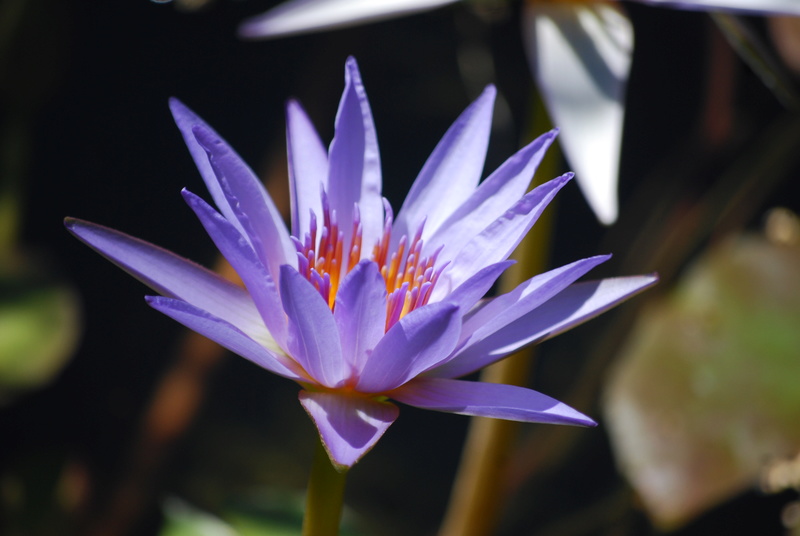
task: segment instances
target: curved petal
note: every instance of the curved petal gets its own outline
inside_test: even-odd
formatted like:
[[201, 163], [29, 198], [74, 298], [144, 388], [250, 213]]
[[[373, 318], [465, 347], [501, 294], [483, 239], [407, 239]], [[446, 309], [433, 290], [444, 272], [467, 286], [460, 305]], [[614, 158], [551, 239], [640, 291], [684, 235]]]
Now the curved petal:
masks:
[[561, 144], [587, 200], [600, 221], [606, 224], [613, 223], [617, 216], [617, 184], [624, 112], [624, 101], [633, 48], [633, 28], [622, 8], [612, 3], [528, 2], [525, 6], [524, 29], [529, 59], [544, 101], [554, 123], [561, 128]]
[[273, 279], [277, 277], [280, 265], [285, 264], [296, 266], [296, 252], [280, 213], [261, 182], [249, 167], [218, 135], [205, 126], [197, 125], [193, 129], [197, 142], [207, 151], [209, 160], [222, 188], [228, 204], [232, 209], [250, 241], [261, 262], [268, 270]]
[[244, 231], [229, 204], [210, 162], [206, 151], [198, 142], [193, 132], [193, 128], [197, 126], [203, 127], [218, 137], [217, 133], [195, 113], [176, 98], [169, 98], [169, 104], [171, 112], [197, 168], [198, 169], [215, 204], [223, 215], [227, 219], [244, 235]]
[[343, 356], [351, 365], [353, 374], [357, 375], [363, 367], [370, 353], [384, 335], [386, 319], [386, 303], [387, 295], [386, 284], [375, 262], [369, 261], [361, 261], [349, 272], [340, 285], [335, 301], [334, 318], [339, 330]]
[[423, 241], [432, 235], [454, 210], [472, 195], [479, 182], [483, 170], [490, 134], [496, 90], [491, 84], [459, 117], [447, 131], [426, 162], [413, 184], [395, 221], [393, 236], [394, 247], [402, 236], [412, 237], [424, 221]]
[[500, 216], [526, 193], [532, 178], [539, 164], [555, 138], [557, 131], [553, 130], [539, 137], [508, 159], [480, 185], [465, 202], [448, 217], [425, 244], [423, 254], [427, 255], [444, 246], [437, 259], [443, 261], [448, 260], [463, 247], [465, 243], [476, 235]]
[[302, 240], [309, 229], [309, 212], [321, 215], [321, 200], [320, 193], [322, 188], [327, 189], [328, 160], [326, 150], [306, 113], [297, 101], [290, 100], [286, 108], [287, 126], [286, 131], [287, 157], [292, 213], [292, 235]]
[[246, 20], [239, 28], [239, 34], [246, 38], [272, 38], [352, 26], [434, 9], [458, 1], [453, 0], [293, 0], [285, 2], [261, 15]]
[[431, 294], [431, 301], [439, 300], [473, 274], [491, 264], [507, 259], [547, 206], [561, 188], [572, 178], [573, 174], [569, 173], [539, 186], [524, 196], [480, 233], [474, 236], [455, 254], [453, 262], [445, 271]]
[[68, 217], [64, 224], [72, 234], [119, 267], [149, 287], [163, 295], [183, 300], [236, 326], [249, 336], [274, 347], [274, 342], [265, 343], [270, 337], [251, 297], [245, 290], [207, 269], [162, 248], [110, 228]]
[[656, 6], [687, 10], [714, 11], [726, 11], [754, 15], [800, 15], [800, 4], [795, 0], [638, 0], [639, 2]]
[[481, 309], [464, 321], [461, 335], [462, 341], [472, 344], [495, 332], [538, 307], [565, 289], [596, 266], [610, 259], [612, 255], [603, 255], [580, 260], [535, 276], [509, 292], [489, 300]]
[[349, 375], [349, 368], [342, 355], [342, 349], [336, 324], [330, 309], [325, 301], [312, 284], [293, 268], [286, 265], [281, 267], [280, 282], [280, 290], [284, 310], [288, 318], [288, 330], [287, 347], [291, 356], [320, 384], [327, 387], [339, 387]]
[[307, 381], [306, 377], [302, 376], [296, 365], [288, 358], [266, 348], [245, 334], [237, 327], [201, 309], [180, 300], [164, 297], [149, 296], [145, 298], [150, 306], [177, 321], [192, 330], [205, 336], [231, 351], [245, 358], [259, 366], [274, 373], [296, 381]]
[[463, 315], [466, 314], [491, 288], [500, 276], [505, 270], [517, 261], [509, 260], [490, 265], [484, 268], [468, 279], [447, 296], [447, 302], [458, 305]]
[[351, 467], [371, 449], [397, 417], [399, 413], [397, 406], [388, 402], [381, 402], [363, 397], [321, 392], [300, 391], [299, 400], [317, 427], [324, 446], [332, 462], [340, 469]]
[[381, 393], [395, 388], [435, 365], [450, 354], [458, 340], [461, 317], [458, 306], [448, 303], [436, 303], [414, 310], [399, 320], [385, 335], [374, 349], [363, 369], [355, 389], [363, 393]]
[[596, 426], [593, 420], [568, 406], [544, 394], [525, 388], [509, 385], [436, 378], [418, 378], [390, 393], [391, 397], [406, 404], [425, 409], [466, 415], [488, 417], [514, 421], [587, 426]]
[[450, 378], [463, 376], [496, 362], [524, 346], [550, 338], [576, 326], [602, 313], [656, 283], [658, 278], [654, 275], [615, 278], [574, 284], [569, 287], [539, 307], [473, 345], [463, 348], [444, 366], [431, 371], [433, 376], [445, 375]]
[[199, 219], [212, 240], [240, 277], [251, 296], [265, 324], [281, 348], [286, 348], [286, 323], [281, 311], [280, 297], [273, 279], [256, 256], [251, 246], [233, 225], [198, 196], [184, 189], [182, 195]]
[[380, 160], [375, 128], [366, 94], [355, 59], [351, 57], [346, 61], [345, 86], [335, 121], [335, 133], [329, 152], [328, 196], [332, 210], [336, 211], [339, 229], [344, 231], [345, 240], [343, 250], [346, 256], [349, 250], [354, 206], [358, 205], [363, 231], [363, 244], [369, 245], [365, 251], [378, 241], [383, 229], [383, 203], [381, 195], [381, 181]]

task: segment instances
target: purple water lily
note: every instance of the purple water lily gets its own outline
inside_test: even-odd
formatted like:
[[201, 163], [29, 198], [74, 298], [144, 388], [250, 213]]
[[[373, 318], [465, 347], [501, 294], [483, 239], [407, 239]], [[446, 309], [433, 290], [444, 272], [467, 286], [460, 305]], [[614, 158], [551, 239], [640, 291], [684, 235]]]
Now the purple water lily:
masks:
[[376, 442], [397, 417], [399, 409], [390, 399], [421, 408], [529, 422], [593, 425], [592, 419], [545, 395], [525, 388], [456, 379], [501, 359], [520, 348], [555, 335], [607, 309], [654, 283], [656, 276], [638, 276], [579, 283], [574, 281], [610, 256], [589, 257], [532, 278], [508, 293], [491, 299], [481, 299], [511, 262], [507, 258], [555, 195], [573, 176], [566, 174], [527, 192], [530, 179], [556, 133], [551, 131], [526, 146], [480, 183], [488, 141], [495, 90], [490, 86], [453, 124], [426, 162], [396, 218], [382, 195], [379, 153], [372, 115], [356, 63], [352, 58], [346, 62], [344, 91], [336, 118], [334, 138], [327, 152], [299, 103], [287, 104], [287, 141], [292, 215], [290, 233], [259, 179], [218, 134], [176, 99], [170, 103], [175, 119], [219, 211], [186, 189], [181, 193], [221, 252], [241, 277], [244, 289], [173, 253], [106, 227], [68, 217], [65, 225], [77, 237], [162, 295], [146, 297], [149, 305], [265, 369], [301, 384], [300, 401], [314, 422], [333, 463], [343, 469], [356, 463]]

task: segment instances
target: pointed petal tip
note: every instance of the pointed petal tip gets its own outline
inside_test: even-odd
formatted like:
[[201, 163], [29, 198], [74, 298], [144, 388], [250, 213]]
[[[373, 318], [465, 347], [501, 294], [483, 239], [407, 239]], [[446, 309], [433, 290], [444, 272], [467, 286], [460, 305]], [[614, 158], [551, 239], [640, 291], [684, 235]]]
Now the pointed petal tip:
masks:
[[360, 80], [360, 73], [357, 61], [354, 56], [351, 55], [346, 58], [345, 67], [346, 71], [357, 80]]
[[185, 105], [177, 98], [171, 95], [168, 99], [168, 104], [171, 110], [177, 108], [185, 108]]

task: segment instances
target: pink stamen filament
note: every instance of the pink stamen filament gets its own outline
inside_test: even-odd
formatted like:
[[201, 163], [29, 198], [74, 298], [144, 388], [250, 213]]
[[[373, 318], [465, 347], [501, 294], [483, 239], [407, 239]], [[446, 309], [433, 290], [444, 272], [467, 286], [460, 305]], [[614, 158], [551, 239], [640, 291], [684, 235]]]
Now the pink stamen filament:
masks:
[[[427, 304], [437, 280], [445, 266], [435, 268], [438, 250], [429, 257], [422, 258], [423, 243], [422, 239], [423, 225], [418, 229], [410, 243], [405, 235], [401, 238], [395, 251], [390, 253], [391, 236], [393, 217], [390, 206], [385, 202], [386, 214], [382, 235], [373, 248], [371, 260], [377, 264], [386, 284], [387, 293], [385, 330], [389, 329], [406, 314]], [[350, 242], [346, 258], [344, 250], [345, 239], [343, 231], [339, 230], [335, 211], [330, 209], [327, 196], [323, 190], [321, 207], [323, 224], [320, 230], [317, 226], [317, 216], [311, 211], [309, 222], [309, 230], [302, 239], [292, 238], [298, 254], [298, 272], [304, 275], [315, 287], [333, 311], [340, 278], [354, 268], [361, 258], [362, 250], [362, 228], [358, 206], [354, 207]]]

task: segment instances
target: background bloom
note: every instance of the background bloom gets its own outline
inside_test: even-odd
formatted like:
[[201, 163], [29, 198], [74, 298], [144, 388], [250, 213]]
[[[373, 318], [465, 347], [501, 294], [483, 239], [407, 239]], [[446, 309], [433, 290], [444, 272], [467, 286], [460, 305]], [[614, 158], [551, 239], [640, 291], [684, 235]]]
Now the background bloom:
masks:
[[[616, 221], [618, 213], [617, 186], [625, 109], [625, 98], [634, 47], [633, 27], [624, 9], [615, 2], [590, 0], [567, 1], [549, 0], [528, 0], [523, 3], [523, 35], [531, 68], [553, 123], [562, 128], [561, 145], [586, 199], [600, 221], [606, 225]], [[342, 27], [431, 10], [458, 0], [396, 0], [389, 2], [373, 2], [361, 0], [289, 0], [265, 13], [246, 20], [240, 27], [240, 35], [247, 38], [274, 38]], [[800, 2], [793, 0], [636, 0], [644, 4], [677, 9], [738, 13], [750, 15], [800, 15]]]
[[344, 92], [337, 112], [334, 138], [327, 152], [303, 110], [295, 101], [287, 106], [287, 138], [292, 215], [291, 234], [258, 178], [217, 133], [177, 100], [171, 103], [172, 112], [219, 212], [186, 189], [182, 194], [214, 242], [247, 287], [244, 291], [206, 270], [156, 246], [89, 222], [67, 219], [69, 231], [162, 295], [147, 298], [152, 307], [268, 370], [301, 384], [300, 401], [315, 423], [333, 463], [347, 468], [364, 456], [396, 418], [399, 410], [387, 397], [421, 408], [523, 421], [592, 425], [593, 421], [560, 402], [529, 389], [455, 379], [497, 361], [517, 349], [555, 335], [603, 311], [655, 282], [654, 275], [573, 284], [577, 279], [610, 256], [589, 257], [534, 277], [508, 293], [486, 301], [479, 301], [509, 264], [507, 258], [556, 194], [573, 177], [570, 173], [527, 191], [530, 179], [556, 132], [548, 133], [528, 144], [480, 183], [488, 141], [495, 90], [490, 86], [453, 124], [429, 157], [396, 217], [381, 196], [381, 172], [375, 127], [356, 62], [347, 60]]

